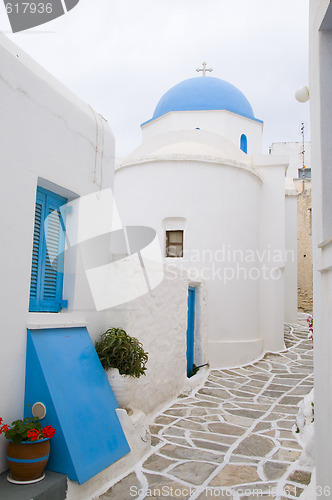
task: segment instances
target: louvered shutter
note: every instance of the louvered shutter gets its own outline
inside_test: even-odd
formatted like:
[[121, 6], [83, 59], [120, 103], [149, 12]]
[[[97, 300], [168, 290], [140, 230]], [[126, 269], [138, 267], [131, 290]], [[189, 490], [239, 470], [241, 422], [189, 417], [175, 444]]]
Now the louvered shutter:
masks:
[[67, 306], [67, 302], [62, 300], [63, 275], [64, 255], [65, 227], [64, 212], [60, 210], [61, 206], [67, 203], [66, 199], [42, 188], [38, 188], [37, 192], [33, 246], [32, 266], [30, 288], [30, 301], [29, 310], [37, 312], [59, 312], [61, 308]]

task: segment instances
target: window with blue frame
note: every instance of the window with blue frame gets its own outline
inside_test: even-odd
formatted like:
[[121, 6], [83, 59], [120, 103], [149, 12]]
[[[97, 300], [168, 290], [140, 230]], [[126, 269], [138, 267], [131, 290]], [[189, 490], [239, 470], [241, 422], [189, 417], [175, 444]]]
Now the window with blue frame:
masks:
[[33, 242], [33, 249], [30, 288], [30, 293], [29, 312], [59, 312], [63, 307], [67, 307], [67, 301], [62, 300], [64, 257], [65, 231], [65, 211], [62, 207], [67, 203], [67, 199], [38, 186], [37, 190]]
[[245, 153], [247, 153], [247, 136], [244, 134], [242, 134], [240, 140], [240, 149]]

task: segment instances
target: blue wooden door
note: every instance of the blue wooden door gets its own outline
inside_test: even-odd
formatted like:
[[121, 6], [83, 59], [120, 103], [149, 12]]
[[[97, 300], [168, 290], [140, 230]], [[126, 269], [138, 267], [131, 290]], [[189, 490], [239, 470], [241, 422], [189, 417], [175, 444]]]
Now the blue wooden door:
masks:
[[193, 373], [194, 353], [194, 338], [195, 316], [195, 287], [189, 287], [188, 292], [188, 311], [187, 334], [187, 377], [191, 377]]

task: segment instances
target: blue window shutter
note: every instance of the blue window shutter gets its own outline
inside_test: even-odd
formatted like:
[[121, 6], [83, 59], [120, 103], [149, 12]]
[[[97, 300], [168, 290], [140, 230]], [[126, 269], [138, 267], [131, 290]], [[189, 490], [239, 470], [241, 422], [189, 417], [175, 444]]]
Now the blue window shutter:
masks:
[[37, 188], [37, 195], [36, 204], [32, 264], [30, 290], [30, 299], [29, 310], [36, 312], [59, 312], [62, 308], [67, 306], [67, 301], [62, 300], [64, 258], [65, 228], [65, 211], [59, 209], [61, 206], [67, 203], [66, 199], [42, 188]]
[[44, 238], [44, 225], [45, 213], [46, 195], [38, 190], [37, 191], [35, 214], [34, 232], [33, 241], [33, 245], [32, 266], [31, 270], [30, 293], [30, 303], [29, 307], [30, 311], [39, 311], [40, 291], [40, 285], [41, 275], [40, 270], [42, 258], [42, 242]]
[[247, 136], [244, 134], [242, 134], [240, 140], [240, 149], [245, 153], [247, 153]]

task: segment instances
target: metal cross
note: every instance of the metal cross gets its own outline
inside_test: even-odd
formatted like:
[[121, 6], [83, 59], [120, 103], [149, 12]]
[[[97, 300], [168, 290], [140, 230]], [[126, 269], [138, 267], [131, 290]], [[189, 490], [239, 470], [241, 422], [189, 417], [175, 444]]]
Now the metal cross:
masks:
[[197, 68], [196, 71], [199, 72], [203, 72], [203, 77], [206, 76], [206, 72], [209, 71], [207, 72], [211, 72], [214, 70], [211, 68], [206, 68], [207, 64], [208, 63], [204, 62], [202, 63], [203, 67], [204, 68]]

